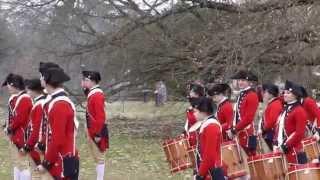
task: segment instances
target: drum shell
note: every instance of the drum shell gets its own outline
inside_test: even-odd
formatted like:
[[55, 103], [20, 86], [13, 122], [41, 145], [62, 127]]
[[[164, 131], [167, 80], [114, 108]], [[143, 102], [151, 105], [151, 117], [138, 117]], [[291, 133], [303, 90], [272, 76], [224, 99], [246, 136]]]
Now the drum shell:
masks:
[[235, 141], [228, 141], [223, 143], [222, 142], [221, 151], [222, 155], [222, 159], [224, 163], [227, 167], [227, 173], [229, 178], [234, 178], [243, 176], [247, 174], [247, 172], [244, 165], [243, 166], [243, 162], [240, 162], [241, 157], [240, 159], [239, 155], [240, 153], [237, 145]]
[[316, 140], [312, 137], [309, 137], [302, 140], [303, 147], [303, 149], [306, 153], [308, 158], [308, 162], [309, 160], [310, 162], [314, 159], [318, 159], [318, 158], [320, 155], [320, 149], [319, 145]]
[[277, 152], [273, 153], [271, 153], [263, 154], [251, 157], [248, 158], [248, 163], [250, 171], [251, 179], [254, 180], [261, 180], [259, 179], [268, 180], [283, 180], [285, 179], [285, 175], [286, 169], [285, 164], [286, 164], [283, 157], [281, 153]]
[[195, 150], [195, 148], [190, 146], [188, 140], [185, 136], [181, 135], [173, 139], [169, 139], [164, 141], [162, 145], [164, 151], [168, 162], [169, 164], [170, 171], [171, 173], [175, 173], [189, 168], [194, 168], [196, 163]]
[[315, 164], [309, 163], [310, 164], [297, 165], [291, 166], [288, 170], [288, 172], [286, 176], [286, 180], [320, 180], [320, 166], [319, 164]]

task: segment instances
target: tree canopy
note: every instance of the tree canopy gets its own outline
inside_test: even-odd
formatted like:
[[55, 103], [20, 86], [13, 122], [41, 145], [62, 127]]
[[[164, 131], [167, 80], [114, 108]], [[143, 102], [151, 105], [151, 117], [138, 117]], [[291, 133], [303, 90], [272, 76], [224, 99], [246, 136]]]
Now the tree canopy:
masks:
[[[156, 0], [152, 1], [114, 0], [92, 0], [88, 1], [74, 0], [67, 1], [57, 0], [44, 0], [40, 1], [26, 0], [13, 0], [9, 1], [1, 0], [6, 9], [1, 15], [10, 22], [10, 26], [20, 42], [18, 46], [22, 58], [18, 58], [35, 65], [40, 61], [56, 61], [62, 63], [73, 77], [78, 77], [83, 63], [89, 68], [93, 68], [103, 72], [105, 87], [109, 87], [120, 82], [129, 82], [135, 86], [147, 82], [151, 84], [155, 81], [161, 79], [166, 80], [170, 88], [180, 95], [187, 81], [191, 79], [203, 79], [208, 82], [225, 81], [237, 70], [243, 68], [250, 69], [257, 73], [261, 81], [274, 81], [279, 78], [295, 80], [309, 87], [316, 87], [318, 78], [311, 73], [320, 66], [319, 52], [320, 15], [320, 2], [313, 0], [273, 0], [249, 1], [238, 3], [226, 1], [180, 1]], [[78, 81], [70, 85], [76, 89]]]

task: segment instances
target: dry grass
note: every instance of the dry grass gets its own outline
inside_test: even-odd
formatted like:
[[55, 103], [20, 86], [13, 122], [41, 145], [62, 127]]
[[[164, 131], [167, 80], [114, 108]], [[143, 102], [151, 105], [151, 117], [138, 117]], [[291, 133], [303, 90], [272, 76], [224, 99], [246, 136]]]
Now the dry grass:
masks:
[[[153, 103], [133, 102], [115, 102], [107, 105], [107, 109], [110, 126], [110, 149], [106, 156], [107, 161], [106, 166], [106, 179], [111, 180], [174, 180], [180, 180], [191, 179], [191, 170], [186, 171], [179, 174], [171, 175], [161, 146], [161, 142], [164, 137], [177, 135], [183, 129], [182, 125], [184, 121], [184, 112], [187, 104], [180, 102], [170, 102], [162, 107], [155, 107]], [[80, 130], [78, 138], [78, 148], [80, 151], [81, 160], [80, 179], [85, 180], [91, 180], [95, 179], [95, 165], [87, 150], [83, 130]], [[11, 167], [8, 156], [8, 143], [1, 136], [0, 141], [0, 174], [1, 180], [7, 180], [11, 179]], [[80, 112], [78, 116], [82, 117], [84, 115]], [[5, 113], [2, 113], [2, 117], [5, 117]]]
[[108, 117], [112, 118], [122, 116], [120, 117], [125, 117], [129, 119], [153, 119], [161, 117], [180, 118], [184, 116], [185, 109], [187, 108], [188, 104], [183, 102], [168, 102], [163, 106], [159, 107], [155, 107], [154, 102], [149, 102], [145, 103], [138, 101], [132, 101], [124, 102], [118, 101], [107, 105]]

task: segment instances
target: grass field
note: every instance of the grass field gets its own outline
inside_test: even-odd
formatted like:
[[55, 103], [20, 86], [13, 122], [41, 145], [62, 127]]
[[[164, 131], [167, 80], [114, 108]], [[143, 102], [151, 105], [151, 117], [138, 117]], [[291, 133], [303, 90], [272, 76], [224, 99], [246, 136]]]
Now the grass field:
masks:
[[[168, 166], [161, 146], [162, 138], [173, 137], [183, 132], [184, 112], [187, 104], [178, 102], [168, 102], [165, 106], [157, 108], [152, 103], [132, 102], [115, 102], [107, 105], [107, 109], [110, 133], [110, 149], [106, 156], [107, 161], [106, 166], [106, 175], [105, 179], [110, 180], [184, 180], [191, 179], [191, 169], [182, 173], [173, 175], [169, 174]], [[95, 180], [95, 167], [93, 161], [90, 157], [86, 145], [83, 128], [80, 128], [78, 138], [78, 148], [80, 151], [81, 164], [80, 175], [80, 180]], [[11, 180], [11, 170], [8, 153], [8, 142], [2, 137], [0, 137], [0, 180]], [[81, 122], [83, 123], [83, 113], [80, 109], [78, 115]], [[2, 113], [2, 117], [5, 117], [5, 113]]]

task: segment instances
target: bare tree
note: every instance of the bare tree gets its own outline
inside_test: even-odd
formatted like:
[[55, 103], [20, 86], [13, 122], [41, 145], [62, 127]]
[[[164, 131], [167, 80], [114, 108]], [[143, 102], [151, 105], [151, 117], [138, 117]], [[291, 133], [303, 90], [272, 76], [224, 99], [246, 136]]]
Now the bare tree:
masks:
[[[15, 27], [23, 27], [18, 36], [28, 42], [24, 52], [36, 60], [46, 60], [57, 61], [65, 65], [72, 75], [76, 78], [79, 73], [81, 64], [85, 64], [90, 68], [95, 68], [103, 72], [106, 81], [103, 85], [107, 88], [120, 82], [129, 82], [135, 86], [144, 82], [152, 82], [166, 78], [168, 86], [179, 94], [184, 90], [184, 85], [188, 79], [202, 78], [208, 81], [227, 80], [231, 73], [240, 68], [247, 68], [256, 71], [262, 81], [269, 81], [282, 76], [302, 81], [306, 77], [311, 77], [309, 84], [315, 84], [314, 78], [310, 74], [312, 68], [320, 64], [319, 55], [319, 15], [320, 9], [319, 2], [312, 0], [282, 0], [247, 1], [241, 4], [227, 1], [207, 1], [203, 4], [199, 1], [179, 1], [175, 4], [168, 0], [140, 1], [126, 0], [54, 1], [13, 0], [9, 2], [2, 0], [9, 8], [8, 14], [18, 19], [10, 22], [16, 22]], [[24, 32], [32, 32], [30, 37], [23, 37]], [[75, 80], [71, 87], [78, 87]], [[298, 72], [304, 76], [293, 76]]]

